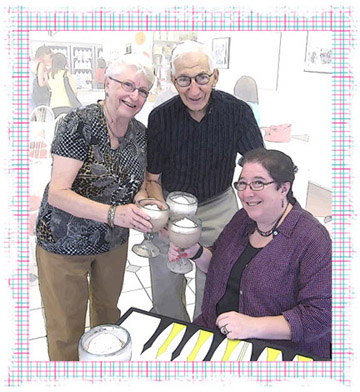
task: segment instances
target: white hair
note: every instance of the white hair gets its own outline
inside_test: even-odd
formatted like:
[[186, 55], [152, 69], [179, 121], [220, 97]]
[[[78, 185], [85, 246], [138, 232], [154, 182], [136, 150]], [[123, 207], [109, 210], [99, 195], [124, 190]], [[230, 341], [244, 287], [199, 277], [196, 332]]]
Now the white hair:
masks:
[[171, 72], [174, 76], [175, 72], [175, 62], [180, 59], [185, 55], [189, 53], [202, 53], [207, 56], [209, 68], [210, 72], [213, 72], [215, 68], [214, 63], [215, 65], [212, 52], [208, 50], [208, 48], [203, 44], [199, 42], [192, 40], [188, 40], [181, 42], [175, 46], [172, 52], [171, 59]]
[[134, 66], [139, 73], [143, 73], [150, 85], [151, 88], [154, 82], [155, 76], [154, 68], [152, 63], [148, 57], [142, 54], [134, 53], [126, 54], [114, 61], [110, 63], [105, 72], [105, 75], [108, 76], [114, 77], [122, 71], [122, 66]]

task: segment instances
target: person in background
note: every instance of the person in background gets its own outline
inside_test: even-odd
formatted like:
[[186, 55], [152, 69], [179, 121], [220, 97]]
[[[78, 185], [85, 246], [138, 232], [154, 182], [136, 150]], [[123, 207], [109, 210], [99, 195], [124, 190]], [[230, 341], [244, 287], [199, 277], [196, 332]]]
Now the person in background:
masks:
[[[36, 50], [34, 59], [30, 63], [30, 73], [29, 86], [32, 86], [32, 92], [31, 90], [29, 105], [31, 110], [40, 105], [49, 105], [50, 101], [50, 93], [47, 81], [48, 81], [48, 71], [51, 66], [52, 58], [52, 52], [50, 48], [46, 45], [42, 45]], [[46, 92], [43, 94], [39, 94], [37, 91], [34, 95], [34, 89], [39, 89]]]
[[[243, 207], [232, 219], [212, 246], [204, 249], [196, 263], [207, 275], [201, 315], [193, 322], [199, 325], [211, 328], [217, 328], [230, 339], [245, 339], [250, 338], [271, 339], [284, 346], [292, 347], [302, 353], [306, 353], [327, 358], [331, 358], [331, 307], [332, 299], [331, 276], [332, 245], [328, 230], [315, 218], [302, 208], [293, 196], [292, 189], [294, 174], [297, 170], [289, 156], [277, 150], [256, 149], [245, 154], [242, 164], [243, 168], [238, 181], [234, 184]], [[178, 250], [172, 243], [169, 248], [169, 258], [174, 261], [178, 256]], [[185, 251], [190, 258], [202, 247], [198, 243]]]
[[54, 112], [55, 116], [56, 117], [63, 113], [67, 113], [72, 110], [73, 106], [71, 104], [68, 94], [66, 90], [64, 77], [68, 78], [70, 86], [74, 94], [77, 95], [77, 89], [76, 84], [71, 74], [67, 69], [67, 60], [65, 56], [61, 53], [54, 53], [52, 60], [52, 65], [49, 73], [48, 82], [51, 92], [50, 106]]
[[104, 87], [105, 79], [106, 63], [104, 59], [100, 58], [99, 58], [97, 62], [97, 68], [95, 72], [94, 81], [94, 87], [98, 89], [103, 89]]
[[69, 112], [60, 123], [52, 144], [53, 164], [51, 179], [45, 190], [39, 211], [36, 227], [36, 254], [40, 290], [44, 306], [49, 354], [50, 360], [72, 361], [78, 359], [78, 342], [84, 331], [88, 299], [90, 299], [90, 327], [107, 323], [114, 323], [121, 317], [117, 304], [121, 291], [127, 255], [129, 227], [144, 232], [152, 230], [148, 215], [135, 205], [136, 201], [147, 196], [144, 181], [146, 165], [146, 127], [134, 118], [144, 106], [154, 79], [154, 70], [148, 59], [138, 55], [128, 55], [109, 65], [105, 79], [105, 99]]
[[[211, 245], [238, 209], [235, 192], [232, 187], [232, 183], [237, 153], [243, 154], [249, 150], [263, 146], [262, 136], [251, 109], [247, 104], [230, 94], [215, 89], [219, 76], [219, 71], [215, 68], [212, 56], [203, 44], [193, 41], [186, 41], [179, 44], [174, 48], [171, 59], [171, 79], [176, 88], [178, 95], [153, 109], [148, 118], [148, 150], [147, 189], [149, 196], [165, 201], [168, 192], [177, 191], [189, 192], [197, 197], [199, 204], [197, 215], [202, 221], [202, 242], [207, 245]], [[167, 267], [168, 238], [161, 233], [155, 235], [154, 242], [161, 250], [160, 256], [150, 259], [150, 266], [152, 286], [153, 312], [186, 321], [190, 321], [185, 302], [185, 293], [186, 281], [184, 275], [172, 273]], [[196, 301], [194, 314], [195, 318], [200, 312], [205, 281], [205, 276], [197, 267], [196, 274]]]

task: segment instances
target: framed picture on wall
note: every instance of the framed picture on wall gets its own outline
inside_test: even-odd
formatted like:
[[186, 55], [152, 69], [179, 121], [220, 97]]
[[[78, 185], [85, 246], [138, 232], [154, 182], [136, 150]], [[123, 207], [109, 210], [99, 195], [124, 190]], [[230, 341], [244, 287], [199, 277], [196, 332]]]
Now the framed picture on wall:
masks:
[[307, 33], [306, 51], [305, 58], [305, 66], [304, 71], [307, 72], [328, 73], [332, 73], [332, 33], [325, 31], [312, 31]]
[[226, 37], [224, 38], [214, 38], [212, 41], [212, 48], [213, 54], [215, 61], [215, 67], [218, 68], [229, 68], [230, 43], [230, 37]]
[[125, 54], [131, 54], [132, 52], [132, 47], [131, 43], [127, 44], [125, 46]]

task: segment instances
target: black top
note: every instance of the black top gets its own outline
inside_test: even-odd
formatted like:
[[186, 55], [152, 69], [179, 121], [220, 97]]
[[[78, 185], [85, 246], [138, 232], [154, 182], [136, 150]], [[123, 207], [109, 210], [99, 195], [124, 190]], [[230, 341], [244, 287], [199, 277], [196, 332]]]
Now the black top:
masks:
[[263, 146], [263, 139], [250, 106], [244, 102], [229, 94], [221, 91], [213, 90], [206, 114], [202, 121], [198, 122], [193, 119], [179, 96], [174, 97], [157, 107], [150, 113], [148, 123], [148, 172], [155, 174], [162, 174], [163, 187], [169, 192], [176, 191], [184, 191], [194, 194], [201, 202], [226, 191], [232, 183], [237, 151], [242, 155], [247, 151]]
[[239, 289], [242, 275], [244, 269], [262, 248], [254, 248], [249, 242], [247, 246], [244, 250], [232, 268], [227, 285], [225, 293], [221, 300], [217, 303], [216, 308], [216, 312], [217, 316], [225, 312], [234, 311], [238, 312], [239, 306], [239, 291], [241, 293]]
[[[51, 151], [53, 154], [82, 161], [83, 163], [72, 185], [71, 189], [76, 193], [91, 200], [110, 205], [123, 205], [132, 203], [135, 195], [140, 189], [143, 182], [146, 165], [146, 127], [134, 118], [130, 121], [126, 134], [122, 139], [119, 148], [112, 150], [103, 109], [100, 104], [92, 104], [83, 108], [72, 111], [61, 122], [53, 140]], [[111, 228], [105, 223], [74, 216], [49, 204], [48, 199], [49, 184], [45, 189], [38, 215], [36, 229], [37, 243], [48, 252], [65, 255], [93, 255], [107, 252], [120, 246], [128, 240], [129, 232], [128, 228], [117, 226]]]

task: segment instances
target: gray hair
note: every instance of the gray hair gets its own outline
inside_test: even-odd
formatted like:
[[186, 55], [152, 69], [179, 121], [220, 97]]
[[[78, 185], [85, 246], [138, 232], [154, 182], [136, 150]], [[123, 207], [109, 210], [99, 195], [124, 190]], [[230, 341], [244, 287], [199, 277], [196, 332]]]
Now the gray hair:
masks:
[[212, 74], [215, 68], [215, 64], [212, 52], [202, 43], [192, 40], [187, 40], [182, 42], [181, 42], [175, 46], [172, 52], [171, 59], [171, 72], [174, 76], [175, 72], [175, 62], [180, 59], [186, 54], [191, 53], [202, 53], [207, 56], [208, 60], [209, 69]]
[[114, 77], [122, 71], [122, 66], [133, 66], [137, 69], [137, 73], [143, 73], [145, 77], [149, 83], [151, 88], [154, 82], [155, 78], [155, 74], [153, 65], [149, 58], [142, 54], [132, 53], [130, 54], [126, 54], [114, 61], [110, 63], [105, 72], [105, 75], [108, 76]]

